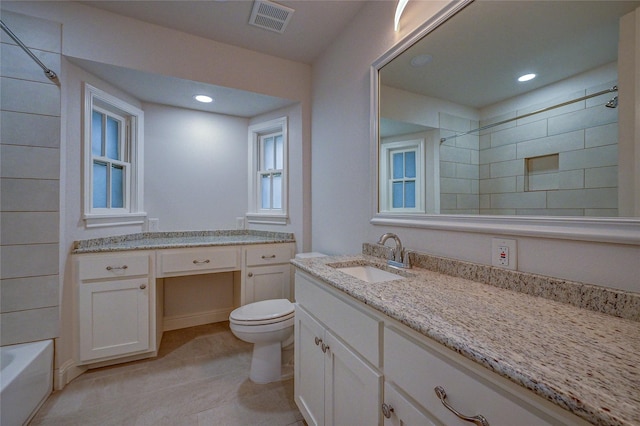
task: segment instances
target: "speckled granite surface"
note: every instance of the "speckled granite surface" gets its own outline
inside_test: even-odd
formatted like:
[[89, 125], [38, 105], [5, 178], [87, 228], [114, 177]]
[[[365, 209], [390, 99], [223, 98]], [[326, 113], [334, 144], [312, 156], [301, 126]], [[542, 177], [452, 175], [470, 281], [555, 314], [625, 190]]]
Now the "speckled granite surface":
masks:
[[[377, 283], [367, 283], [340, 272], [328, 264], [373, 264], [383, 269], [390, 270], [381, 258], [366, 255], [291, 260], [294, 265], [381, 312], [499, 374], [525, 387], [594, 424], [605, 425], [640, 425], [640, 323], [553, 300], [503, 288], [503, 280], [494, 279], [496, 286], [456, 276], [448, 275], [417, 267], [403, 273], [406, 279]], [[540, 292], [546, 294], [545, 285], [540, 278], [524, 285], [516, 283], [515, 287], [542, 285]], [[513, 276], [504, 279], [509, 282]]]
[[218, 230], [216, 231], [194, 231], [141, 233], [86, 240], [75, 241], [72, 253], [76, 254], [134, 250], [194, 247], [225, 245], [236, 245], [295, 242], [294, 234], [290, 233], [281, 233], [264, 231], [244, 230]]
[[[411, 265], [428, 270], [483, 283], [573, 305], [582, 308], [601, 312], [636, 321], [640, 321], [640, 293], [636, 293], [528, 273], [441, 257], [415, 252], [410, 253]], [[362, 253], [386, 259], [392, 258], [390, 248], [374, 244], [364, 243]]]

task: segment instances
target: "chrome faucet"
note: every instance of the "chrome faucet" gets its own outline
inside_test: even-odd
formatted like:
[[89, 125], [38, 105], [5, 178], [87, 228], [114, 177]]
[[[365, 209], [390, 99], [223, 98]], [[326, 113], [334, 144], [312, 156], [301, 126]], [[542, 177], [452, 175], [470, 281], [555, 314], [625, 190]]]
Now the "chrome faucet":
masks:
[[[388, 239], [393, 239], [395, 242], [395, 248], [391, 249], [393, 250], [395, 266], [399, 266], [404, 267], [403, 262], [403, 254], [404, 252], [400, 238], [396, 234], [392, 233], [385, 233], [379, 238], [378, 244], [383, 245], [383, 247]], [[389, 263], [393, 265], [390, 260]]]

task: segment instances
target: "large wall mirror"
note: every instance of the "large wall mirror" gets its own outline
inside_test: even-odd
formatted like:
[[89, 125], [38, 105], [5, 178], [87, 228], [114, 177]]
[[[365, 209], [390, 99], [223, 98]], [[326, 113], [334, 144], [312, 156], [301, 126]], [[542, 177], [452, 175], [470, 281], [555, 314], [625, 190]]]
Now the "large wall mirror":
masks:
[[508, 223], [521, 228], [532, 224], [600, 228], [599, 233], [609, 234], [617, 226], [638, 230], [638, 189], [640, 185], [638, 125], [634, 118], [640, 104], [634, 93], [640, 82], [633, 60], [639, 51], [640, 37], [636, 33], [639, 1], [512, 1], [477, 0], [453, 3], [372, 66], [373, 155], [378, 172], [374, 223], [404, 223], [414, 227], [426, 223]]

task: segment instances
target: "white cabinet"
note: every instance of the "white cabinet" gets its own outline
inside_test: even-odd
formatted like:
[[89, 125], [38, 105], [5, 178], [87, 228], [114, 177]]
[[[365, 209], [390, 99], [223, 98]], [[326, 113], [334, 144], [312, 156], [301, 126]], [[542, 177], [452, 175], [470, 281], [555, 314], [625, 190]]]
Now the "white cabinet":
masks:
[[384, 401], [382, 408], [385, 426], [436, 426], [432, 419], [419, 405], [412, 402], [408, 396], [406, 396], [394, 386], [388, 382], [385, 382], [384, 389]]
[[157, 273], [158, 277], [169, 277], [210, 273], [236, 270], [240, 269], [240, 247], [230, 246], [226, 247], [216, 247], [184, 248], [160, 250], [157, 253], [158, 265], [158, 269]]
[[[334, 320], [341, 324], [357, 323], [362, 319], [354, 308], [350, 311], [333, 310], [332, 301], [341, 302], [328, 293], [318, 300], [316, 291], [325, 292], [309, 280], [296, 275], [296, 286], [297, 302], [295, 318], [295, 401], [309, 425], [360, 425], [367, 426], [381, 424], [380, 406], [382, 390], [382, 374], [351, 346], [350, 340], [315, 317], [335, 314]], [[368, 318], [375, 327], [376, 319]]]
[[298, 306], [295, 313], [295, 339], [294, 348], [295, 352], [294, 367], [294, 386], [295, 400], [305, 419], [310, 426], [325, 425], [325, 420], [324, 398], [325, 390], [324, 384], [325, 378], [324, 366], [326, 353], [321, 350], [320, 342], [324, 337], [324, 329], [321, 325]]
[[268, 299], [291, 299], [291, 266], [289, 262], [293, 256], [295, 248], [294, 244], [263, 244], [265, 245], [248, 246], [245, 250], [245, 278], [241, 300], [241, 305]]
[[[384, 364], [385, 384], [393, 383], [415, 402], [413, 409], [428, 413], [439, 424], [445, 424], [449, 426], [467, 426], [469, 422], [461, 419], [442, 403], [442, 397], [451, 408], [468, 417], [475, 418], [480, 425], [480, 415], [492, 426], [523, 424], [540, 426], [547, 425], [581, 425], [587, 423], [572, 414], [553, 405], [520, 387], [500, 377], [492, 377], [489, 371], [482, 371], [480, 367], [436, 343], [397, 326], [387, 326], [384, 331]], [[403, 417], [412, 408], [395, 406], [393, 400], [385, 394], [385, 404], [394, 408], [390, 419]], [[444, 391], [444, 395], [437, 395], [436, 386]]]
[[75, 262], [77, 270], [77, 311], [79, 363], [86, 364], [150, 352], [155, 349], [155, 284], [150, 270], [152, 263], [149, 254], [145, 253], [82, 255], [76, 257]]
[[[295, 401], [309, 425], [334, 425], [357, 424], [394, 426], [431, 425], [464, 426], [472, 424], [460, 418], [444, 405], [442, 400], [454, 410], [467, 417], [484, 417], [490, 426], [533, 425], [588, 425], [584, 420], [520, 386], [453, 351], [304, 272], [297, 269], [295, 282], [297, 302], [295, 328]], [[436, 394], [435, 387], [442, 387], [447, 397]]]

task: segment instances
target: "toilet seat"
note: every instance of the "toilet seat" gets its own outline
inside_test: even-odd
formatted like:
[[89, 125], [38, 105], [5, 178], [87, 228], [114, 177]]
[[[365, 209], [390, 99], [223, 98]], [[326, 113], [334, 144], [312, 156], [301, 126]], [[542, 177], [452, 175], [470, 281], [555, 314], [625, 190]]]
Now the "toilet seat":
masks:
[[230, 315], [229, 319], [231, 323], [241, 325], [254, 326], [277, 323], [293, 318], [295, 314], [295, 305], [286, 299], [274, 299], [256, 302], [245, 305], [234, 310]]

